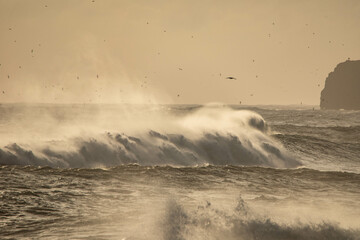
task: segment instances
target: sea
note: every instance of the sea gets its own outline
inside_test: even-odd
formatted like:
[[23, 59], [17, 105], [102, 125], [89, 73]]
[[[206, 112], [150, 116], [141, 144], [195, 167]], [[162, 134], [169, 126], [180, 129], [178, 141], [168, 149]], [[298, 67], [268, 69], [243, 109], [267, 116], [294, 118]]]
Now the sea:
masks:
[[112, 239], [129, 240], [144, 239], [183, 240], [187, 239], [292, 240], [351, 240], [360, 239], [360, 111], [338, 110], [321, 110], [316, 106], [248, 106], [214, 103], [203, 105], [82, 104], [0, 104], [0, 239]]

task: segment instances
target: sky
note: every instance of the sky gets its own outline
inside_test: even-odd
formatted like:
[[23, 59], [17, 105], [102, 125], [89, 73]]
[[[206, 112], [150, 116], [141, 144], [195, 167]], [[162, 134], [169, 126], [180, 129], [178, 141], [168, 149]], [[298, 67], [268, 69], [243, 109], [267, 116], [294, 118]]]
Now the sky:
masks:
[[321, 92], [328, 74], [341, 62], [360, 59], [360, 0], [261, 0], [257, 1], [237, 0], [172, 0], [126, 0], [0, 0], [0, 103], [26, 102], [37, 103], [134, 103], [203, 104], [214, 102], [251, 105], [256, 104], [300, 104], [319, 105]]

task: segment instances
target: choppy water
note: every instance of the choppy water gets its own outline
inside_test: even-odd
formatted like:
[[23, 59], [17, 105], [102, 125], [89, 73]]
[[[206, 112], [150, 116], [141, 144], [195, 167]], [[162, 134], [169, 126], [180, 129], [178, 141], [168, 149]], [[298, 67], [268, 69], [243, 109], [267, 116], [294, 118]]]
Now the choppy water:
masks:
[[0, 237], [7, 239], [247, 239], [360, 239], [360, 111], [321, 111], [310, 108], [294, 109], [290, 107], [266, 107], [250, 108], [235, 106], [123, 106], [101, 105], [0, 105]]

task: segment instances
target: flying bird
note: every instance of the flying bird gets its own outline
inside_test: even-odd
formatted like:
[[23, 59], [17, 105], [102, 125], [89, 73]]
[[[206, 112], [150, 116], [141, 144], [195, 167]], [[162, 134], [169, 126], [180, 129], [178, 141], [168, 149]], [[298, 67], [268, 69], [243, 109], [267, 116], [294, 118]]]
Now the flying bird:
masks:
[[225, 79], [236, 80], [236, 78], [231, 76], [230, 76]]

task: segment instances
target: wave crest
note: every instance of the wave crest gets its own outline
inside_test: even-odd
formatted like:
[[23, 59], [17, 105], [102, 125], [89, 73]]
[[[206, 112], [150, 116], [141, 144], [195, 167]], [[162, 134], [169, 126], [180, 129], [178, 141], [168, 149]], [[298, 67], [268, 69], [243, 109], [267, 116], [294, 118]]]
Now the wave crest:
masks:
[[190, 166], [206, 164], [219, 165], [245, 165], [287, 168], [300, 166], [299, 162], [292, 158], [281, 145], [268, 135], [266, 123], [262, 117], [254, 112], [225, 109], [204, 108], [185, 116], [173, 119], [165, 119], [163, 123], [165, 125], [163, 129], [143, 129], [132, 135], [124, 133], [110, 132], [86, 139], [78, 137], [59, 142], [51, 142], [43, 143], [36, 147], [13, 143], [0, 150], [0, 164], [33, 165], [79, 168], [87, 167], [109, 167], [124, 164], [157, 165]]

